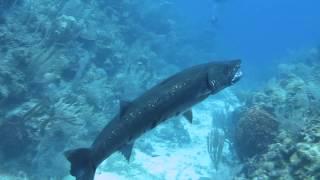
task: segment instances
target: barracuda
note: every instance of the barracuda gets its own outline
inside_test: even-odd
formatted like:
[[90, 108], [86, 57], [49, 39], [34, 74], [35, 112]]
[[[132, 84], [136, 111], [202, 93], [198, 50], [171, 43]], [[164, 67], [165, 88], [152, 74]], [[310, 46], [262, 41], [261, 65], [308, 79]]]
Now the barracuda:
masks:
[[71, 168], [70, 173], [78, 180], [93, 180], [96, 168], [107, 158], [115, 152], [120, 151], [129, 161], [135, 140], [147, 131], [152, 129], [162, 122], [170, 118], [182, 114], [191, 124], [193, 117], [191, 107], [204, 100], [209, 96], [214, 94], [227, 87], [239, 81], [242, 75], [240, 68], [241, 60], [233, 60], [222, 62], [212, 62], [191, 67], [180, 72], [166, 79], [144, 93], [131, 102], [120, 102], [120, 112], [108, 123], [97, 137], [89, 148], [82, 148], [66, 151], [65, 155], [71, 164]]

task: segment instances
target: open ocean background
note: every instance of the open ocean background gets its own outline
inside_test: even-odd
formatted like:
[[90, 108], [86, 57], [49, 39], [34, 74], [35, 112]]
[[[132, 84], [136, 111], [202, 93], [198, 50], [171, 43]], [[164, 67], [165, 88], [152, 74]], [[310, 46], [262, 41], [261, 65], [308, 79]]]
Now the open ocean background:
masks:
[[95, 180], [221, 180], [271, 179], [302, 180], [316, 180], [320, 178], [320, 0], [301, 1], [295, 0], [157, 0], [38, 0], [0, 0], [0, 180], [74, 180], [69, 174], [70, 165], [63, 155], [64, 151], [71, 148], [88, 147], [106, 124], [118, 113], [120, 100], [132, 100], [163, 79], [187, 67], [207, 62], [241, 59], [243, 78], [236, 84], [211, 97], [193, 108], [194, 121], [191, 125], [181, 116], [174, 117], [145, 134], [136, 141], [129, 164], [120, 153], [115, 153], [98, 166]]

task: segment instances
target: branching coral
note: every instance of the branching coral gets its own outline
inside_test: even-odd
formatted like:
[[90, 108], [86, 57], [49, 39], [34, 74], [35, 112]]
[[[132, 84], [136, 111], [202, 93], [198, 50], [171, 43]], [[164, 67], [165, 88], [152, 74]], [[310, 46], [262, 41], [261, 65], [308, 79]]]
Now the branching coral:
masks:
[[[20, 72], [15, 71], [14, 64], [14, 63], [4, 60], [0, 62], [0, 107], [4, 108], [8, 108], [8, 106], [17, 104], [23, 100], [27, 90], [27, 83], [24, 81], [25, 79], [24, 75]], [[6, 106], [4, 106], [5, 104], [6, 102]]]
[[211, 160], [214, 165], [215, 169], [218, 170], [219, 164], [221, 159], [225, 141], [225, 135], [223, 131], [216, 128], [215, 128], [211, 130], [207, 137], [207, 150], [209, 154]]
[[[65, 173], [67, 164], [62, 157], [62, 152], [66, 146], [88, 145], [87, 139], [92, 140], [100, 128], [105, 125], [108, 114], [114, 114], [118, 100], [122, 97], [135, 96], [154, 82], [173, 72], [170, 65], [166, 64], [157, 52], [160, 42], [154, 39], [161, 37], [162, 41], [167, 44], [168, 36], [174, 22], [166, 17], [151, 12], [167, 10], [169, 3], [164, 0], [158, 3], [149, 0], [147, 5], [142, 1], [106, 1], [31, 0], [23, 2], [18, 10], [14, 8], [6, 14], [5, 21], [0, 22], [0, 135], [7, 138], [0, 142], [1, 150], [9, 160], [0, 165], [2, 170], [8, 170], [8, 173], [16, 174], [20, 170], [28, 173], [34, 179], [49, 179], [54, 178], [61, 179]], [[159, 133], [168, 137], [176, 133], [174, 129], [180, 129], [180, 133], [188, 134], [181, 128], [174, 127], [171, 133]], [[177, 136], [177, 142], [190, 142], [189, 136]], [[1, 1], [10, 5], [21, 0], [9, 1]], [[158, 19], [160, 24], [155, 21], [149, 24], [145, 21]], [[146, 10], [146, 6], [151, 7], [146, 14], [141, 11]], [[167, 68], [158, 68], [160, 64], [165, 64]], [[220, 145], [217, 152], [218, 155], [222, 149]], [[14, 148], [18, 150], [10, 152], [9, 148]], [[75, 144], [69, 143], [70, 139], [74, 140]], [[176, 54], [176, 50], [172, 49], [172, 54]], [[146, 31], [146, 27], [154, 32]], [[162, 49], [168, 49], [167, 45]], [[166, 58], [171, 60], [175, 58]]]
[[320, 121], [316, 120], [317, 121], [307, 122], [305, 127], [299, 135], [299, 140], [292, 139], [289, 134], [283, 131], [277, 138], [278, 143], [270, 145], [268, 152], [261, 156], [250, 159], [250, 161], [246, 162], [245, 165], [240, 174], [239, 179], [243, 178], [252, 179], [263, 177], [267, 179], [319, 179], [320, 177], [319, 169], [320, 159], [319, 160], [320, 152], [320, 148], [319, 144], [320, 140]]
[[319, 56], [312, 52], [310, 56], [305, 57], [298, 63], [287, 65], [281, 65], [279, 77], [274, 79], [264, 91], [255, 94], [246, 105], [250, 107], [258, 105], [273, 113], [275, 117], [281, 124], [279, 132], [275, 139], [274, 144], [271, 144], [265, 153], [248, 159], [245, 163], [239, 177], [249, 179], [255, 179], [259, 178], [268, 179], [320, 179], [319, 163], [320, 149], [319, 143], [320, 139], [320, 116], [319, 105], [320, 95], [318, 91], [319, 87], [318, 78], [317, 80], [319, 65]]

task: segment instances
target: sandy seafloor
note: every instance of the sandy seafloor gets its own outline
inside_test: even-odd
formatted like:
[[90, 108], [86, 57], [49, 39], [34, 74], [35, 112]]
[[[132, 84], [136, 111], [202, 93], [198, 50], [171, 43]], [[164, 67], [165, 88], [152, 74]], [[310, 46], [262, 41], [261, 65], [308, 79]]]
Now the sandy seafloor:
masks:
[[[159, 0], [116, 0], [112, 1], [98, 0], [64, 0], [18, 1], [0, 0], [0, 180], [47, 180], [75, 179], [69, 175], [70, 164], [63, 155], [64, 151], [75, 148], [88, 147], [106, 124], [119, 110], [119, 101], [133, 99], [157, 83], [176, 72], [190, 66], [206, 62], [241, 58], [244, 75], [240, 82], [201, 103], [193, 108], [194, 121], [192, 125], [182, 116], [172, 118], [136, 140], [129, 164], [120, 153], [114, 153], [97, 168], [95, 180], [114, 179], [197, 180], [262, 179], [320, 179], [320, 74], [320, 50], [319, 43], [320, 21], [316, 21], [320, 15], [315, 0], [306, 2], [272, 1], [229, 1]], [[225, 137], [222, 157], [218, 169], [214, 166], [215, 161], [210, 158], [213, 153], [207, 150], [207, 134], [217, 129], [227, 132], [234, 130], [234, 134]], [[226, 128], [218, 125], [230, 116], [237, 116]], [[233, 145], [230, 149], [228, 141]], [[279, 20], [275, 25], [273, 20]]]
[[[230, 168], [221, 164], [218, 170], [214, 169], [207, 150], [207, 137], [212, 125], [212, 115], [214, 110], [224, 109], [228, 106], [228, 110], [233, 111], [239, 104], [235, 103], [237, 99], [228, 88], [220, 94], [224, 98], [209, 98], [203, 102], [193, 107], [194, 120], [191, 125], [184, 117], [180, 116], [168, 119], [165, 123], [161, 124], [157, 127], [136, 140], [135, 146], [139, 146], [139, 142], [144, 141], [151, 142], [153, 150], [152, 154], [146, 153], [140, 149], [134, 148], [129, 164], [126, 160], [120, 153], [114, 153], [97, 168], [95, 180], [140, 180], [144, 179], [163, 180], [201, 180], [199, 179], [207, 180], [216, 177], [220, 177], [230, 178]], [[171, 121], [182, 121], [183, 125], [190, 135], [191, 140], [189, 144], [182, 144], [172, 142], [170, 139], [165, 139], [155, 136], [153, 132], [158, 131], [164, 132], [169, 131], [173, 122]], [[20, 173], [17, 177], [1, 175], [1, 180], [29, 180]], [[230, 156], [228, 149], [228, 143], [225, 144], [223, 156]], [[68, 175], [62, 180], [74, 180], [74, 177]]]
[[[149, 155], [138, 149], [134, 149], [132, 158], [129, 164], [127, 162], [124, 157], [119, 159], [120, 153], [116, 153], [107, 160], [103, 162], [97, 170], [95, 178], [99, 180], [111, 179], [118, 180], [135, 179], [133, 180], [147, 179], [162, 180], [160, 179], [173, 180], [188, 180], [211, 179], [215, 176], [220, 177], [228, 176], [230, 169], [222, 165], [218, 170], [218, 171], [213, 168], [207, 149], [207, 137], [212, 125], [212, 113], [214, 109], [225, 109], [226, 103], [234, 102], [236, 97], [233, 97], [230, 91], [227, 90], [223, 93], [230, 96], [229, 99], [223, 101], [215, 98], [211, 98], [197, 105], [193, 108], [194, 118], [193, 124], [191, 124], [181, 116], [170, 119], [165, 123], [156, 127], [155, 131], [160, 131], [169, 127], [172, 120], [173, 121], [182, 121], [185, 128], [190, 134], [191, 144], [180, 146], [177, 144], [170, 143], [170, 139], [162, 139], [154, 136], [152, 131], [144, 135], [135, 142], [139, 145], [139, 140], [148, 140], [153, 146], [155, 157], [153, 155]], [[118, 166], [121, 171], [107, 171], [108, 167], [111, 163], [114, 166]], [[227, 148], [228, 144], [225, 143], [224, 153], [228, 153]], [[229, 110], [233, 110], [231, 106]], [[65, 178], [70, 180], [73, 178]], [[237, 106], [235, 103], [232, 105]]]

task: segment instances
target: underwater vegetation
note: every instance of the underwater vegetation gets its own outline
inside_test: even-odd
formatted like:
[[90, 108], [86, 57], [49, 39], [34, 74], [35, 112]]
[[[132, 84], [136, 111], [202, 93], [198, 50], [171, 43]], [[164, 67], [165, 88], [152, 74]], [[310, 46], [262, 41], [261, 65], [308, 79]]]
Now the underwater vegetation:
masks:
[[[103, 1], [44, 1], [1, 1], [0, 7], [7, 10], [1, 14], [0, 37], [0, 129], [1, 137], [5, 139], [0, 142], [1, 151], [0, 155], [1, 163], [1, 173], [10, 174], [20, 174], [35, 179], [48, 178], [52, 176], [60, 178], [66, 176], [68, 169], [67, 164], [61, 165], [62, 153], [67, 147], [76, 146], [83, 146], [85, 141], [96, 137], [96, 129], [100, 129], [110, 117], [117, 108], [119, 97], [131, 98], [147, 88], [155, 81], [163, 77], [177, 68], [169, 65], [163, 70], [155, 69], [165, 63], [152, 49], [151, 38], [156, 39], [157, 33], [149, 31], [142, 39], [139, 34], [144, 33], [144, 23], [140, 19], [148, 16], [143, 16], [138, 8], [133, 8], [141, 2], [114, 1], [107, 3]], [[162, 6], [168, 6], [160, 1], [152, 12], [163, 10]], [[170, 32], [162, 31], [164, 37]]]
[[[318, 49], [312, 49], [307, 55], [289, 64], [283, 64], [279, 65], [278, 75], [274, 79], [270, 80], [269, 84], [262, 90], [249, 96], [246, 102], [245, 107], [251, 110], [242, 110], [240, 120], [238, 120], [235, 132], [234, 145], [240, 158], [245, 157], [247, 158], [242, 169], [239, 174], [239, 179], [243, 178], [248, 179], [316, 179], [320, 179], [319, 152], [320, 131], [319, 127], [320, 113], [319, 109], [320, 105], [320, 94], [318, 93], [319, 83], [320, 58]], [[259, 123], [249, 123], [255, 118]], [[251, 112], [259, 110], [261, 114]], [[243, 125], [245, 120], [247, 125]], [[243, 138], [241, 142], [238, 138]], [[252, 143], [247, 145], [246, 143]]]
[[[0, 6], [0, 179], [28, 179], [32, 180], [47, 179], [73, 179], [69, 174], [70, 164], [63, 155], [64, 150], [80, 147], [87, 147], [114, 115], [119, 112], [120, 102], [133, 99], [163, 79], [177, 72], [187, 65], [196, 64], [209, 60], [213, 55], [210, 42], [215, 40], [206, 34], [193, 34], [187, 31], [182, 21], [185, 17], [176, 17], [173, 11], [173, 1], [163, 0], [158, 1], [148, 0], [44, 0], [38, 1], [16, 0], [1, 0]], [[175, 116], [171, 121], [154, 129], [136, 142], [130, 163], [116, 153], [101, 164], [96, 173], [97, 179], [237, 179], [319, 179], [320, 165], [320, 95], [319, 91], [320, 77], [320, 54], [318, 48], [314, 48], [303, 57], [289, 57], [288, 63], [279, 65], [277, 73], [265, 86], [254, 92], [248, 87], [229, 89], [194, 108], [194, 121], [192, 125]]]
[[[15, 178], [42, 179], [56, 178], [62, 180], [68, 173], [70, 165], [63, 156], [63, 151], [70, 148], [85, 146], [94, 139], [99, 131], [115, 113], [118, 109], [120, 99], [132, 99], [160, 80], [178, 71], [179, 67], [169, 62], [174, 59], [176, 63], [180, 59], [191, 59], [190, 55], [184, 57], [184, 49], [191, 48], [187, 45], [184, 47], [185, 37], [176, 37], [182, 27], [176, 27], [174, 20], [167, 17], [170, 12], [171, 3], [167, 1], [160, 1], [156, 3], [152, 1], [70, 1], [61, 0], [51, 1], [24, 1], [0, 1], [1, 13], [0, 38], [0, 135], [3, 139], [0, 143], [0, 162], [7, 162], [0, 164], [0, 174], [6, 175], [19, 176]], [[175, 122], [172, 131], [159, 130], [157, 137], [169, 139], [175, 144], [186, 143], [190, 142], [189, 134], [181, 123]], [[148, 141], [142, 141], [137, 147], [152, 156], [158, 156]], [[117, 163], [111, 168], [124, 171]], [[172, 48], [173, 44], [179, 45], [179, 49]], [[176, 127], [180, 131], [173, 131]]]

